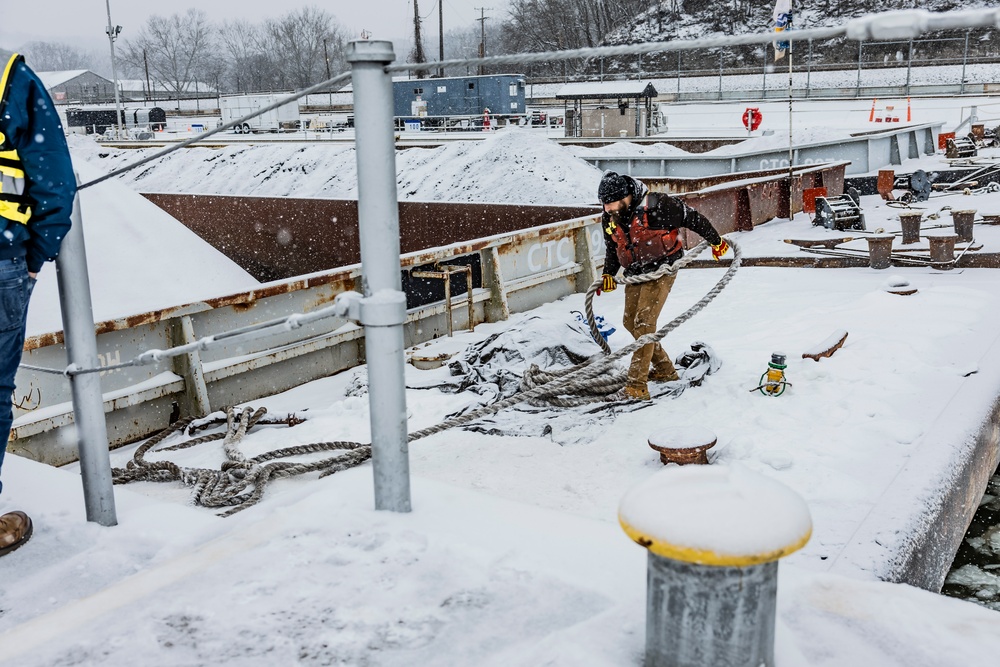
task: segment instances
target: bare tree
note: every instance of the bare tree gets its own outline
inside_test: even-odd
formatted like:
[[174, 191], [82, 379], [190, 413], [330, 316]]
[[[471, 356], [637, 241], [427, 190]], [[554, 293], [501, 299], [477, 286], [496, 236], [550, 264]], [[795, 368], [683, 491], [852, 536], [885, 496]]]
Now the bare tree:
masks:
[[192, 90], [194, 79], [204, 73], [212, 56], [214, 29], [209, 23], [203, 10], [190, 9], [184, 14], [175, 14], [166, 18], [154, 15], [150, 17], [135, 39], [125, 41], [122, 58], [134, 71], [144, 69], [147, 61], [151, 75], [154, 79], [176, 93], [179, 99], [182, 93]]
[[331, 72], [340, 72], [345, 69], [344, 50], [345, 37], [342, 29], [331, 14], [314, 6], [310, 6], [289, 12], [276, 20], [268, 21], [265, 29], [272, 43], [271, 47], [280, 66], [282, 77], [287, 76], [287, 82], [298, 88], [304, 88], [326, 79], [326, 55], [329, 55]]
[[18, 51], [25, 55], [26, 59], [35, 71], [59, 71], [85, 69], [95, 69], [95, 59], [93, 54], [82, 51], [66, 44], [57, 42], [35, 41], [23, 44]]
[[219, 32], [222, 51], [225, 56], [226, 64], [225, 73], [227, 89], [239, 92], [274, 90], [278, 86], [279, 76], [279, 65], [269, 32], [244, 20], [226, 21]]
[[[472, 58], [479, 58], [479, 48], [481, 40], [481, 25], [471, 24], [463, 28], [458, 28], [450, 30], [445, 33], [445, 59]], [[500, 25], [496, 22], [493, 24], [487, 23], [485, 27], [486, 44], [501, 46], [491, 47], [492, 51], [491, 55], [499, 55], [512, 52], [504, 50]], [[460, 69], [454, 68], [446, 68], [445, 75], [450, 76], [459, 76], [476, 73], [466, 66]], [[511, 66], [502, 66], [506, 70]]]

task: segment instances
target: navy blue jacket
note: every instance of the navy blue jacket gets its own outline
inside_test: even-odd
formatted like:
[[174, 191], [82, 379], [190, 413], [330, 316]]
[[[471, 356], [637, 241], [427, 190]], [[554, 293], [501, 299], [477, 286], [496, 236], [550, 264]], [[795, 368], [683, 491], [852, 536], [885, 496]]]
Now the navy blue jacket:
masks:
[[77, 186], [66, 140], [56, 108], [40, 80], [23, 62], [18, 62], [11, 73], [9, 81], [10, 89], [6, 106], [0, 112], [0, 130], [7, 139], [1, 150], [17, 150], [25, 171], [25, 194], [30, 200], [32, 215], [27, 225], [0, 218], [0, 226], [7, 227], [0, 235], [0, 259], [25, 256], [28, 271], [37, 273], [45, 261], [55, 260], [63, 238], [70, 228], [70, 217]]

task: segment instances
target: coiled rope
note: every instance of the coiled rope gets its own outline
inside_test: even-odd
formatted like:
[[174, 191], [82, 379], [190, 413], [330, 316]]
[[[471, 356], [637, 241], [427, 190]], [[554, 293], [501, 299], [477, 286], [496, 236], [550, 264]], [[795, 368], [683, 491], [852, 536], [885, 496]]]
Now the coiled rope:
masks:
[[[178, 481], [193, 488], [192, 503], [208, 507], [229, 507], [218, 516], [228, 516], [259, 503], [269, 480], [320, 471], [322, 477], [357, 466], [371, 457], [371, 445], [346, 441], [323, 442], [282, 448], [248, 459], [238, 447], [248, 431], [257, 424], [292, 423], [294, 419], [282, 420], [265, 420], [266, 408], [231, 409], [226, 410], [226, 432], [198, 437], [157, 451], [186, 449], [206, 442], [221, 440], [226, 460], [219, 469], [183, 467], [169, 461], [150, 462], [144, 457], [173, 433], [185, 432], [189, 435], [220, 421], [189, 418], [179, 420], [141, 445], [124, 468], [112, 468], [113, 482], [120, 483], [139, 481]], [[613, 353], [598, 331], [593, 311], [593, 298], [601, 284], [600, 278], [589, 287], [585, 299], [586, 316], [593, 337], [603, 350], [580, 364], [565, 369], [542, 370], [533, 364], [523, 375], [520, 392], [508, 398], [408, 434], [410, 442], [481, 419], [523, 402], [533, 405], [568, 408], [607, 400], [625, 385], [624, 373], [614, 365], [616, 361], [648, 344], [656, 343], [706, 307], [730, 282], [742, 263], [742, 253], [738, 244], [730, 240], [734, 258], [721, 279], [695, 304], [655, 332], [643, 336]], [[673, 265], [664, 265], [654, 273], [622, 278], [618, 283], [627, 285], [653, 281], [678, 271], [693, 262], [709, 245], [704, 240]], [[307, 463], [274, 460], [316, 453], [322, 451], [341, 451], [341, 455]]]

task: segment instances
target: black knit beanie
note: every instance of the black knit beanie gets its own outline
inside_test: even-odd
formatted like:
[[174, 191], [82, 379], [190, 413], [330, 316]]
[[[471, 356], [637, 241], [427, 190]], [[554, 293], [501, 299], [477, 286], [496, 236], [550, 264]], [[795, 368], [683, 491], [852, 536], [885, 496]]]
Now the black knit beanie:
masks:
[[621, 200], [632, 193], [627, 178], [612, 171], [607, 171], [603, 176], [598, 189], [598, 196], [601, 203], [606, 204]]

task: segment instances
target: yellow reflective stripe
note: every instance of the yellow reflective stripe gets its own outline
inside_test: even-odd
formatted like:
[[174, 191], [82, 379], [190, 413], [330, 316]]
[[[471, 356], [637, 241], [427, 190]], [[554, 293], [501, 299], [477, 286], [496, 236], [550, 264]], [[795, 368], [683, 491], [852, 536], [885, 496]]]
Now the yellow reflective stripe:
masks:
[[22, 169], [8, 166], [0, 164], [0, 174], [4, 174], [13, 178], [21, 179], [25, 179], [25, 173]]
[[[22, 224], [27, 224], [31, 216], [30, 207], [20, 205], [16, 202], [0, 201], [0, 217]], [[9, 78], [14, 65], [19, 60], [19, 54], [13, 53], [7, 63], [0, 79], [0, 100], [5, 99], [8, 91]], [[23, 179], [25, 175], [23, 170], [17, 167], [1, 166], [0, 172], [10, 177]], [[0, 157], [12, 160], [20, 163], [20, 159], [16, 151], [0, 151]], [[6, 141], [5, 135], [0, 131], [0, 146]]]
[[[0, 174], [2, 174], [17, 179], [25, 179], [25, 174], [17, 150], [11, 150], [9, 151], [0, 151]], [[16, 163], [14, 165], [1, 163], [4, 161]]]
[[22, 212], [16, 203], [4, 201], [0, 201], [0, 218], [5, 218], [21, 224], [27, 224], [31, 216], [31, 212], [30, 207], [26, 207]]
[[10, 73], [15, 62], [16, 62], [20, 54], [14, 53], [11, 56], [4, 69], [3, 75], [0, 79], [0, 97], [4, 96], [7, 89]]
[[770, 552], [754, 554], [723, 554], [712, 551], [671, 544], [661, 540], [654, 539], [630, 525], [619, 517], [622, 528], [631, 539], [658, 556], [688, 563], [712, 566], [745, 567], [775, 561], [804, 547], [811, 537], [812, 528], [800, 539], [794, 543]]

